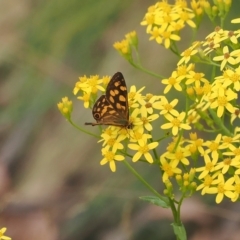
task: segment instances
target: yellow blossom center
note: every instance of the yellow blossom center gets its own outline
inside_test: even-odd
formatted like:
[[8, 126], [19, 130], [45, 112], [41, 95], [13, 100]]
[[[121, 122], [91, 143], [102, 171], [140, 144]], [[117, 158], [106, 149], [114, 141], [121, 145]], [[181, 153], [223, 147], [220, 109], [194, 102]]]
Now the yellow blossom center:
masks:
[[107, 151], [105, 154], [105, 158], [109, 161], [115, 160], [114, 159], [114, 153], [112, 152]]
[[109, 128], [107, 128], [104, 132], [104, 134], [106, 134], [110, 136], [111, 136], [112, 132], [113, 131]]
[[218, 187], [218, 193], [224, 193], [225, 192], [224, 185], [225, 184], [219, 184]]
[[107, 141], [107, 143], [108, 145], [113, 146], [115, 144], [116, 140], [117, 139], [111, 138]]
[[219, 106], [225, 106], [227, 104], [227, 100], [225, 96], [220, 96], [222, 97], [218, 97], [218, 102]]
[[233, 74], [230, 78], [231, 81], [234, 82], [238, 82], [240, 78], [240, 76], [239, 75], [235, 73], [236, 74]]
[[152, 104], [148, 102], [148, 103], [145, 104], [146, 109], [147, 108], [151, 108], [152, 106]]
[[168, 82], [170, 85], [174, 85], [176, 83], [176, 79], [174, 77], [170, 77], [168, 80]]
[[231, 143], [232, 142], [232, 138], [230, 137], [224, 137], [223, 140], [224, 143]]
[[201, 139], [197, 139], [195, 142], [196, 146], [198, 146], [198, 147], [202, 146], [203, 140]]
[[215, 142], [212, 142], [209, 147], [210, 150], [212, 151], [216, 151], [218, 148], [219, 144]]
[[173, 108], [171, 104], [165, 104], [164, 107], [164, 109], [168, 111], [172, 110], [172, 108]]
[[169, 164], [164, 164], [162, 167], [163, 171], [166, 172], [167, 175], [171, 177], [172, 176], [174, 175], [174, 171], [173, 173], [172, 168]]
[[184, 156], [182, 152], [180, 151], [176, 152], [175, 155], [176, 159], [181, 160], [183, 157]]
[[206, 165], [206, 169], [209, 171], [215, 166], [210, 162], [209, 161]]
[[141, 118], [141, 119], [143, 123], [144, 124], [150, 123], [149, 122], [148, 118], [144, 117]]
[[142, 138], [142, 133], [138, 132], [135, 132], [134, 135], [135, 139], [138, 140]]
[[185, 12], [184, 11], [181, 15], [181, 19], [185, 21], [187, 21], [189, 18], [188, 14]]
[[191, 56], [191, 52], [193, 52], [189, 49], [188, 49], [184, 51], [183, 55], [184, 57], [188, 57]]
[[148, 146], [146, 144], [145, 146], [141, 146], [139, 149], [139, 153], [140, 152], [143, 154], [147, 153], [149, 150]]
[[172, 120], [172, 122], [173, 126], [177, 126], [177, 128], [180, 124], [181, 123], [179, 119], [175, 118]]
[[208, 175], [208, 177], [207, 175], [204, 181], [204, 185], [206, 186], [210, 186], [213, 180], [211, 176]]
[[230, 55], [229, 53], [225, 53], [224, 56], [225, 59], [227, 59], [231, 56]]
[[195, 73], [193, 77], [195, 80], [200, 80], [202, 76], [201, 77], [201, 73]]
[[163, 32], [162, 34], [163, 38], [167, 39], [170, 38], [171, 34], [171, 32]]
[[230, 159], [232, 158], [227, 158], [223, 160], [223, 161], [225, 165], [230, 165], [232, 160]]

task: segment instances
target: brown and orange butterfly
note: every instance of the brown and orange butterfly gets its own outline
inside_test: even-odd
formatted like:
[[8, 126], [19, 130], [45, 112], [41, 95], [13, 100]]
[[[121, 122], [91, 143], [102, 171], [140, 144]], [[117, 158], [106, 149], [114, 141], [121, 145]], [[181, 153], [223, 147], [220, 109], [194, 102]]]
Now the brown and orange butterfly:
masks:
[[96, 102], [93, 107], [92, 112], [93, 116], [97, 123], [85, 123], [85, 125], [93, 125], [91, 126], [100, 125], [109, 125], [127, 128], [132, 128], [132, 124], [129, 120], [129, 115], [128, 96], [127, 87], [122, 73], [118, 72], [113, 75], [106, 89], [106, 94], [101, 96]]

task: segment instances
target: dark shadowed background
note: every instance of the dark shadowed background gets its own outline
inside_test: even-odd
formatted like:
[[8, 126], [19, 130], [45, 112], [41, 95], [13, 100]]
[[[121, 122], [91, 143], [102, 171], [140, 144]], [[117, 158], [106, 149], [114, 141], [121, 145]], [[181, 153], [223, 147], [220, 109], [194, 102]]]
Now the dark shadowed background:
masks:
[[[176, 57], [154, 42], [149, 42], [144, 28], [140, 23], [148, 7], [156, 1], [134, 0], [68, 0], [31, 0], [1, 0], [0, 5], [0, 159], [0, 189], [1, 201], [0, 228], [8, 227], [6, 235], [16, 240], [110, 240], [175, 239], [171, 227], [171, 213], [141, 201], [137, 197], [151, 194], [125, 168], [123, 164], [117, 164], [117, 173], [112, 173], [107, 165], [100, 167], [101, 147], [96, 140], [76, 130], [62, 117], [57, 108], [57, 104], [65, 95], [74, 101], [73, 121], [82, 127], [85, 121], [92, 121], [91, 111], [83, 108], [83, 104], [72, 95], [73, 87], [79, 76], [88, 75], [111, 75], [120, 70], [124, 75], [128, 86], [135, 84], [138, 88], [146, 86], [145, 93], [162, 94], [160, 81], [133, 68], [113, 49], [112, 44], [123, 39], [125, 34], [133, 30], [137, 30], [140, 40], [140, 50], [144, 67], [167, 76], [175, 69]], [[212, 208], [202, 203], [198, 194], [197, 198], [188, 200], [184, 205], [182, 213], [190, 239], [240, 239], [229, 236], [239, 228], [239, 216], [236, 203], [231, 209], [223, 204], [218, 208]], [[161, 192], [161, 178], [156, 168], [140, 163], [135, 166], [151, 184]], [[203, 35], [213, 29], [208, 25], [200, 31]], [[97, 132], [98, 129], [87, 126], [91, 130]], [[211, 198], [208, 203], [209, 205], [215, 200]], [[188, 43], [181, 43], [183, 49]]]

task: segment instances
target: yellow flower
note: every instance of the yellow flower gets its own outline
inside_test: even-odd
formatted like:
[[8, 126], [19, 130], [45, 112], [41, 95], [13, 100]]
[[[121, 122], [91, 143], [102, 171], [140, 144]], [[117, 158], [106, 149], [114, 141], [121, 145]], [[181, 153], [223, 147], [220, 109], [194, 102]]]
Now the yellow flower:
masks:
[[222, 83], [223, 88], [226, 88], [230, 86], [233, 86], [233, 89], [237, 91], [240, 91], [240, 67], [235, 68], [237, 69], [226, 69], [223, 74], [223, 75], [216, 77], [215, 78], [217, 81], [218, 82]]
[[152, 13], [147, 13], [144, 18], [144, 19], [140, 24], [144, 26], [147, 25], [147, 27], [146, 32], [149, 33], [150, 33], [150, 32], [155, 21], [155, 15]]
[[147, 131], [152, 131], [153, 128], [152, 127], [151, 122], [157, 119], [158, 117], [159, 119], [159, 115], [157, 114], [152, 114], [148, 116], [147, 110], [146, 112], [145, 109], [141, 109], [141, 115], [139, 123], [136, 123], [136, 125], [141, 125], [145, 127]]
[[213, 158], [214, 162], [218, 160], [219, 155], [218, 151], [220, 146], [221, 146], [221, 141], [222, 135], [220, 134], [218, 134], [215, 139], [216, 140], [210, 141], [205, 141], [203, 144], [203, 146], [208, 147], [207, 151], [206, 149], [204, 153], [204, 154], [208, 154], [211, 153], [211, 157]]
[[181, 54], [182, 58], [180, 59], [177, 65], [179, 66], [180, 65], [183, 63], [187, 64], [190, 60], [192, 56], [196, 54], [198, 51], [199, 50], [197, 50], [192, 47], [191, 47], [187, 49], [182, 53]]
[[172, 161], [168, 162], [165, 158], [166, 157], [161, 156], [160, 158], [161, 168], [163, 171], [164, 172], [163, 175], [162, 180], [163, 178], [163, 182], [167, 182], [165, 181], [167, 180], [171, 177], [172, 177], [176, 174], [181, 174], [182, 172], [180, 168], [177, 168], [178, 162], [176, 161]]
[[229, 178], [226, 182], [223, 175], [224, 174], [220, 174], [219, 173], [218, 178], [217, 186], [213, 187], [209, 187], [206, 191], [206, 193], [211, 194], [217, 194], [216, 197], [216, 202], [217, 204], [221, 202], [225, 196], [231, 199], [234, 199], [235, 195], [233, 192], [235, 189], [233, 185], [234, 181], [234, 177]]
[[0, 231], [0, 240], [11, 240], [12, 238], [5, 236], [4, 235], [5, 231], [6, 233], [7, 228], [1, 228]]
[[177, 66], [177, 69], [176, 69], [178, 76], [183, 76], [185, 78], [189, 72], [189, 71], [193, 71], [195, 67], [195, 65], [191, 63], [192, 64], [186, 65], [181, 65]]
[[228, 171], [230, 167], [238, 167], [239, 169], [240, 165], [240, 160], [238, 158], [234, 158], [228, 157], [226, 158], [224, 158], [221, 162], [220, 161], [217, 165], [215, 169], [215, 170], [219, 170], [221, 169], [222, 174], [226, 174]]
[[91, 100], [91, 94], [85, 92], [84, 91], [83, 96], [76, 97], [78, 98], [76, 99], [82, 100], [84, 102], [84, 106], [85, 108], [89, 108], [90, 98]]
[[217, 108], [217, 115], [218, 117], [222, 117], [224, 113], [225, 108], [231, 113], [233, 113], [235, 109], [234, 108], [232, 104], [230, 102], [235, 99], [237, 99], [237, 93], [236, 93], [229, 88], [227, 89], [222, 86], [220, 83], [218, 84], [212, 88], [212, 93], [210, 97], [211, 101], [210, 108], [215, 109], [213, 108]]
[[152, 35], [149, 39], [149, 40], [153, 40], [155, 39], [157, 43], [161, 44], [162, 42], [161, 30], [160, 28], [155, 26], [149, 33]]
[[112, 136], [108, 135], [104, 133], [104, 134], [101, 135], [101, 136], [103, 139], [99, 141], [103, 141], [105, 142], [101, 145], [105, 148], [103, 149], [109, 150], [111, 148], [114, 153], [119, 149], [123, 149], [124, 148], [122, 143], [120, 142], [124, 139], [121, 135], [118, 137], [117, 138], [115, 134]]
[[58, 108], [63, 116], [67, 119], [70, 119], [71, 117], [71, 113], [73, 109], [72, 102], [73, 101], [68, 100], [68, 97], [64, 97], [63, 99], [62, 97], [62, 102], [60, 102], [57, 104]]
[[128, 93], [128, 97], [129, 107], [132, 108], [136, 108], [140, 105], [136, 102], [139, 102], [143, 97], [141, 93], [144, 89], [145, 87], [140, 88], [142, 89], [137, 90], [135, 85], [132, 85], [130, 88], [129, 92]]
[[145, 137], [138, 141], [138, 144], [128, 144], [128, 148], [132, 149], [137, 151], [133, 157], [132, 161], [134, 162], [138, 161], [141, 157], [143, 155], [149, 163], [153, 163], [153, 159], [151, 153], [150, 155], [149, 151], [157, 147], [160, 144], [157, 142], [152, 142], [148, 144], [147, 142], [147, 138]]
[[162, 97], [160, 96], [154, 96], [151, 94], [147, 94], [145, 98], [146, 99], [139, 99], [138, 102], [139, 102], [141, 106], [140, 111], [143, 112], [141, 111], [145, 111], [149, 114], [152, 114], [154, 110], [155, 107], [154, 103], [158, 102], [158, 100]]
[[218, 148], [220, 149], [224, 149], [228, 148], [231, 149], [235, 148], [235, 144], [238, 144], [240, 141], [240, 134], [233, 134], [235, 135], [231, 137], [229, 136], [222, 136], [222, 145]]
[[186, 22], [190, 27], [195, 28], [196, 28], [196, 25], [191, 19], [195, 17], [195, 14], [189, 9], [187, 12], [186, 10], [181, 12], [180, 17], [180, 19], [178, 21], [179, 24], [181, 24], [185, 25]]
[[127, 40], [128, 40], [130, 45], [132, 45], [137, 48], [138, 46], [138, 39], [136, 31], [132, 31], [132, 32], [127, 33], [125, 36]]
[[218, 183], [218, 181], [219, 180], [215, 179], [218, 175], [218, 172], [216, 175], [216, 172], [213, 176], [209, 175], [207, 175], [205, 176], [203, 181], [202, 184], [198, 185], [197, 189], [196, 190], [198, 191], [202, 189], [201, 193], [202, 195], [206, 194], [206, 192], [209, 188], [210, 186]]
[[191, 152], [185, 147], [186, 148], [179, 147], [173, 152], [175, 153], [168, 153], [165, 155], [164, 156], [172, 161], [177, 161], [178, 165], [179, 163], [180, 162], [185, 165], [189, 165], [189, 159], [188, 161], [187, 157], [191, 156]]
[[153, 107], [157, 109], [161, 110], [160, 113], [160, 115], [165, 115], [170, 114], [174, 116], [178, 116], [178, 111], [173, 108], [178, 104], [178, 99], [175, 99], [173, 100], [169, 103], [167, 98], [166, 97], [162, 97], [161, 101], [160, 101], [153, 103]]
[[132, 52], [129, 41], [127, 39], [123, 39], [121, 42], [115, 42], [113, 46], [120, 54], [121, 55], [126, 59], [128, 60], [132, 60]]
[[120, 155], [116, 155], [116, 153], [112, 151], [108, 151], [108, 150], [103, 148], [102, 151], [102, 155], [105, 157], [100, 161], [100, 165], [104, 165], [108, 163], [109, 163], [110, 168], [112, 172], [115, 172], [116, 170], [116, 166], [115, 161], [122, 161], [124, 160], [124, 156]]
[[181, 82], [184, 78], [184, 76], [178, 76], [178, 75], [177, 71], [173, 71], [171, 75], [172, 76], [167, 79], [163, 79], [162, 82], [161, 80], [162, 84], [167, 85], [164, 90], [164, 94], [168, 93], [171, 89], [173, 87], [178, 91], [182, 91], [182, 88], [180, 84]]
[[172, 132], [173, 136], [176, 136], [178, 133], [180, 129], [190, 130], [191, 129], [191, 125], [190, 127], [189, 124], [183, 122], [185, 118], [186, 113], [184, 112], [183, 112], [174, 117], [171, 115], [167, 115], [165, 116], [169, 123], [164, 124], [160, 127], [163, 129], [168, 129], [172, 128]]
[[200, 72], [190, 71], [189, 70], [189, 74], [186, 75], [186, 79], [187, 79], [185, 83], [186, 85], [190, 85], [190, 84], [194, 83], [195, 86], [198, 87], [200, 86], [201, 82], [204, 83], [208, 83], [208, 80], [204, 78], [204, 74]]
[[174, 35], [174, 30], [172, 26], [170, 26], [165, 30], [162, 28], [159, 29], [160, 33], [162, 37], [162, 41], [161, 42], [163, 41], [164, 42], [164, 46], [167, 50], [169, 48], [171, 44], [171, 40], [176, 41], [180, 41], [180, 39], [181, 39], [179, 35], [175, 34]]
[[229, 52], [228, 46], [224, 46], [223, 49], [223, 55], [221, 56], [217, 56], [213, 58], [213, 61], [221, 61], [221, 65], [220, 69], [223, 70], [223, 69], [227, 63], [232, 64], [230, 65], [235, 65], [237, 63], [234, 57], [235, 56], [240, 52], [240, 50], [236, 50], [231, 52]]
[[202, 138], [198, 138], [197, 133], [192, 133], [188, 134], [190, 135], [190, 140], [188, 140], [186, 141], [194, 145], [198, 151], [202, 155], [204, 154], [203, 143], [204, 142]]
[[196, 167], [196, 172], [201, 172], [201, 173], [198, 177], [198, 179], [201, 179], [205, 177], [210, 173], [214, 171], [215, 171], [216, 166], [218, 159], [219, 158], [215, 158], [211, 161], [210, 157], [208, 156], [210, 155], [205, 154], [204, 157], [205, 166], [197, 168]]

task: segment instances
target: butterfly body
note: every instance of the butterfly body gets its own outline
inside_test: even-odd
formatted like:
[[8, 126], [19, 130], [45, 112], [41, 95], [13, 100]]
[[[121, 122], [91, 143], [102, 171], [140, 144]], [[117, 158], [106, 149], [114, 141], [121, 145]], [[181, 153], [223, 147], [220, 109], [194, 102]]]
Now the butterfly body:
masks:
[[109, 125], [128, 128], [132, 128], [132, 125], [129, 120], [129, 115], [128, 96], [127, 87], [122, 73], [118, 72], [117, 71], [111, 79], [106, 89], [106, 94], [101, 96], [96, 102], [93, 107], [92, 112], [93, 116], [97, 123], [85, 123], [85, 125], [93, 125], [91, 126], [100, 125]]

